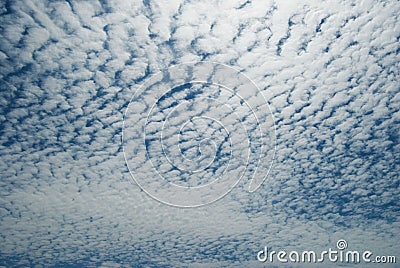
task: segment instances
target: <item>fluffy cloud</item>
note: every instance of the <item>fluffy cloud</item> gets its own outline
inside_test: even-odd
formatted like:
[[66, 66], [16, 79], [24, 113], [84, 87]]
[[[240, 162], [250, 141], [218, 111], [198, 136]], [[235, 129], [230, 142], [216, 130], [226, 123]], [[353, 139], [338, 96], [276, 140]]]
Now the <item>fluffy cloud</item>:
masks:
[[[379, 255], [399, 255], [399, 126], [399, 51], [398, 3], [382, 1], [293, 1], [232, 1], [228, 3], [205, 1], [86, 1], [82, 2], [34, 1], [6, 1], [0, 5], [1, 18], [0, 67], [1, 178], [0, 183], [0, 264], [10, 266], [56, 265], [165, 267], [174, 266], [257, 266], [256, 253], [265, 246], [288, 250], [322, 250], [334, 246], [338, 238], [346, 238], [350, 249], [368, 249]], [[254, 193], [247, 192], [248, 180], [244, 180], [225, 198], [206, 207], [194, 209], [177, 209], [156, 202], [130, 181], [121, 146], [121, 134], [123, 114], [136, 89], [152, 75], [172, 64], [200, 60], [216, 61], [236, 67], [256, 83], [269, 103], [275, 120], [277, 148], [274, 165], [266, 182]], [[130, 110], [139, 115], [147, 108], [139, 103]], [[186, 149], [194, 148], [189, 142]]]

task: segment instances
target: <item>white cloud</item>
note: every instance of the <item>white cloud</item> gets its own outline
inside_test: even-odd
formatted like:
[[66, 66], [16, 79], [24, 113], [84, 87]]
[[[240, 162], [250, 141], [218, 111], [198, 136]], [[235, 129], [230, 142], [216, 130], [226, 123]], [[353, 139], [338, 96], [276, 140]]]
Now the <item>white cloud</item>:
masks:
[[[351, 248], [368, 249], [381, 254], [398, 255], [398, 190], [399, 118], [398, 3], [381, 1], [339, 2], [298, 1], [293, 3], [265, 1], [233, 1], [229, 3], [164, 1], [160, 2], [121, 1], [55, 2], [26, 1], [1, 4], [0, 83], [1, 178], [0, 183], [0, 265], [61, 265], [75, 259], [80, 265], [117, 266], [131, 265], [144, 266], [260, 266], [254, 261], [258, 251], [267, 245], [276, 249], [322, 249], [335, 246], [337, 239], [345, 237]], [[248, 179], [243, 181], [225, 198], [207, 207], [196, 209], [176, 209], [158, 203], [145, 194], [130, 178], [120, 146], [123, 113], [131, 97], [146, 77], [172, 64], [203, 59], [234, 65], [258, 85], [271, 106], [277, 129], [277, 152], [275, 164], [266, 183], [255, 193], [247, 193]], [[131, 133], [138, 134], [143, 123], [143, 114], [152, 98], [151, 92], [144, 92], [143, 100], [130, 108], [137, 116]], [[194, 103], [195, 111], [217, 111], [217, 103]], [[212, 112], [235, 131], [240, 131], [233, 118]], [[261, 95], [250, 94], [244, 99], [256, 101]], [[176, 172], [163, 163], [168, 174], [176, 176]], [[220, 95], [231, 105], [236, 99]], [[231, 173], [240, 171], [240, 166], [230, 166]], [[187, 142], [187, 148], [196, 148], [195, 144]], [[131, 147], [138, 147], [134, 140], [130, 140]], [[224, 169], [216, 166], [216, 175]], [[144, 159], [136, 165], [146, 165]]]

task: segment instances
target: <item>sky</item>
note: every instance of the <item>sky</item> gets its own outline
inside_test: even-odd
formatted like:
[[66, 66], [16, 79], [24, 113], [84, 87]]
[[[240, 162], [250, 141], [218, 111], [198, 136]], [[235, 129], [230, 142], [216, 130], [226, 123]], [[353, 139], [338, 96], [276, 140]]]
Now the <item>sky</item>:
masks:
[[[260, 263], [256, 254], [266, 247], [270, 250], [321, 251], [336, 247], [338, 239], [346, 239], [349, 250], [370, 251], [376, 255], [400, 256], [400, 207], [399, 198], [400, 148], [399, 25], [400, 3], [396, 1], [254, 1], [124, 1], [120, 0], [82, 1], [50, 1], [26, 0], [0, 2], [0, 266], [13, 267], [308, 267], [300, 263]], [[326, 262], [326, 268], [336, 265]], [[386, 263], [383, 267], [397, 267]], [[350, 267], [361, 265], [341, 264]]]

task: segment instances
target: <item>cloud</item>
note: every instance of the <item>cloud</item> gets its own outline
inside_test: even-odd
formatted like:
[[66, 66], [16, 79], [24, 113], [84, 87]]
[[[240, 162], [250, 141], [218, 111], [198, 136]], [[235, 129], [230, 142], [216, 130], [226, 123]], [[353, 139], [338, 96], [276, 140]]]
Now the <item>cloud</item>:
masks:
[[[398, 3], [381, 1], [339, 2], [298, 1], [293, 3], [261, 1], [235, 1], [228, 3], [177, 1], [135, 1], [43, 2], [37, 1], [7, 2], [1, 4], [0, 51], [0, 149], [1, 153], [0, 208], [0, 264], [7, 266], [53, 265], [167, 267], [174, 266], [258, 266], [255, 254], [266, 245], [274, 249], [321, 250], [334, 246], [338, 239], [345, 238], [351, 249], [367, 249], [381, 255], [399, 255], [398, 217], [399, 118]], [[273, 167], [266, 182], [254, 193], [248, 193], [248, 175], [223, 199], [206, 207], [195, 209], [177, 209], [156, 202], [131, 181], [120, 145], [123, 113], [135, 91], [153, 75], [172, 64], [199, 60], [207, 60], [232, 65], [256, 83], [263, 95], [250, 94], [244, 98], [252, 103], [265, 96], [275, 119], [277, 149]], [[217, 116], [235, 131], [240, 131], [225, 105], [205, 101], [192, 103], [192, 109]], [[188, 130], [195, 125], [201, 130], [203, 121], [188, 126], [185, 147], [190, 157], [197, 153], [196, 135]], [[148, 102], [139, 102], [129, 107], [141, 124]], [[176, 126], [190, 112], [182, 108], [173, 118]], [[165, 106], [186, 95], [179, 91], [165, 99]], [[233, 96], [214, 95], [230, 105], [236, 102]], [[174, 177], [177, 173], [164, 163], [162, 170]], [[267, 117], [266, 108], [256, 105], [263, 118]], [[233, 160], [232, 174], [242, 167]], [[157, 116], [166, 116], [170, 110], [157, 110]], [[216, 124], [210, 134], [224, 132]], [[220, 153], [229, 151], [226, 144], [220, 147]], [[215, 165], [215, 173], [222, 172], [223, 168]], [[267, 171], [262, 162], [260, 173]]]

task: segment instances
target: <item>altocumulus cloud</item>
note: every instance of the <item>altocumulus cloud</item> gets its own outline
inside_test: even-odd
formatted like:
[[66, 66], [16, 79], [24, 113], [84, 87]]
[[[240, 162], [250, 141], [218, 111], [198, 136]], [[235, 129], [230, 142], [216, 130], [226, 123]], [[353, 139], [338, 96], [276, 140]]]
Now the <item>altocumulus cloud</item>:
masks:
[[[400, 4], [396, 1], [250, 1], [109, 1], [2, 1], [0, 5], [0, 87], [0, 158], [0, 264], [8, 266], [131, 266], [138, 267], [205, 266], [257, 266], [256, 253], [266, 245], [274, 249], [317, 250], [335, 246], [336, 239], [345, 237], [350, 248], [370, 250], [377, 254], [400, 255], [399, 248], [399, 137], [400, 103], [399, 72]], [[254, 193], [247, 193], [245, 183], [240, 184], [225, 198], [209, 206], [195, 209], [178, 209], [155, 202], [130, 181], [121, 146], [122, 116], [136, 88], [149, 76], [173, 64], [202, 60], [224, 63], [238, 68], [259, 86], [275, 117], [277, 149], [273, 168], [267, 181]]]

